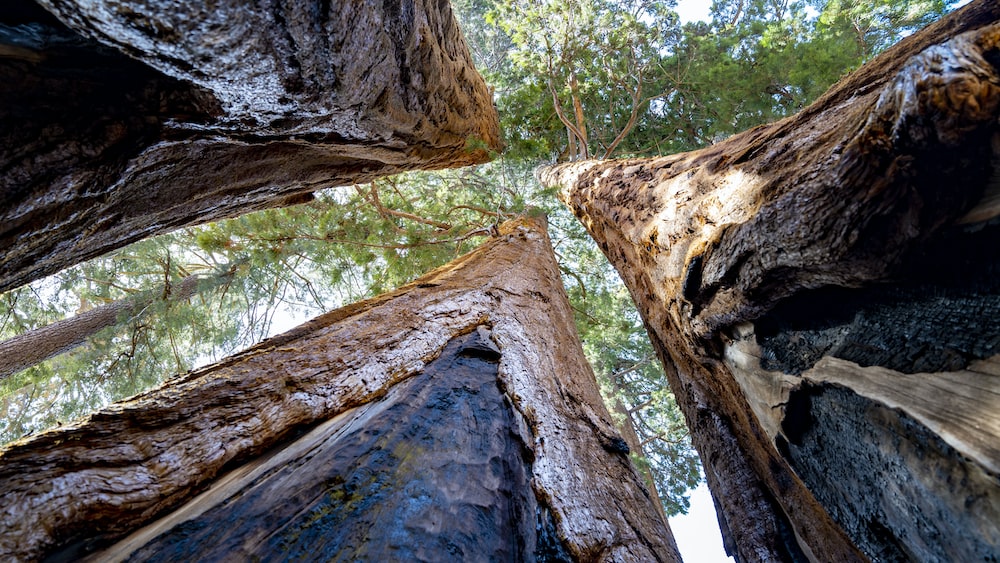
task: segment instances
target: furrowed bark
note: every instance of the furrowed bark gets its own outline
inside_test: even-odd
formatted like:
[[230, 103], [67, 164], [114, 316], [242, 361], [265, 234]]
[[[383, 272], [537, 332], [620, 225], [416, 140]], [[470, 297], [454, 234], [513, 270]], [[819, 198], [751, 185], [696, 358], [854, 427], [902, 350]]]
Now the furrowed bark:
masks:
[[[469, 528], [482, 518], [513, 518], [505, 544], [488, 548], [510, 561], [533, 555], [582, 561], [680, 561], [669, 530], [627, 456], [628, 447], [614, 428], [582, 350], [549, 241], [539, 219], [520, 219], [501, 226], [499, 238], [394, 292], [331, 312], [215, 365], [173, 378], [160, 388], [96, 414], [82, 422], [15, 443], [0, 454], [0, 551], [5, 558], [28, 559], [59, 554], [78, 557], [98, 548], [107, 548], [93, 557], [104, 560], [135, 555], [139, 560], [180, 554], [211, 559], [219, 545], [232, 546], [230, 556], [351, 558], [363, 554], [378, 558], [380, 546], [407, 533], [417, 538], [405, 546], [434, 559], [457, 557], [455, 548], [472, 558], [485, 557], [467, 538], [497, 534], [495, 524], [488, 535]], [[452, 512], [419, 512], [417, 504], [391, 511], [401, 522], [364, 527], [362, 536], [341, 537], [341, 531], [364, 521], [369, 493], [387, 503], [428, 486], [428, 497], [459, 508]], [[458, 486], [466, 478], [443, 470], [453, 464], [475, 468], [475, 483]], [[348, 459], [382, 456], [383, 464], [342, 465]], [[423, 426], [414, 421], [429, 412], [441, 414]], [[386, 438], [369, 449], [365, 432]], [[301, 507], [296, 516], [283, 512], [288, 502]], [[322, 473], [320, 489], [306, 489], [301, 479], [315, 484]], [[447, 535], [453, 530], [469, 531], [462, 539]], [[108, 546], [108, 542], [135, 531], [120, 544]], [[472, 365], [474, 374], [449, 369]], [[146, 530], [134, 529], [163, 515]], [[476, 412], [472, 420], [455, 413]], [[344, 546], [368, 549], [349, 553]]]
[[[742, 133], [703, 150], [664, 158], [570, 163], [538, 171], [543, 185], [563, 187], [563, 196], [622, 275], [642, 313], [703, 460], [730, 549], [741, 561], [899, 559], [976, 559], [998, 553], [996, 453], [982, 445], [1000, 438], [993, 420], [1000, 404], [1000, 388], [969, 363], [996, 355], [1000, 336], [992, 320], [996, 297], [994, 244], [1000, 107], [1000, 7], [994, 2], [975, 2], [905, 40], [848, 77], [797, 116]], [[829, 355], [905, 373], [936, 372], [918, 392], [895, 396], [883, 388], [911, 385], [888, 372], [828, 362]], [[958, 476], [947, 484], [933, 482], [934, 473]], [[958, 417], [946, 414], [957, 405], [971, 415]], [[880, 459], [856, 435], [869, 436]]]
[[500, 143], [498, 119], [488, 89], [475, 69], [448, 4], [432, 1], [367, 3], [243, 1], [203, 2], [116, 1], [8, 0], [0, 17], [0, 292], [129, 243], [184, 226], [225, 218], [256, 210], [305, 202], [316, 189], [362, 182], [404, 170], [453, 167], [486, 161]]

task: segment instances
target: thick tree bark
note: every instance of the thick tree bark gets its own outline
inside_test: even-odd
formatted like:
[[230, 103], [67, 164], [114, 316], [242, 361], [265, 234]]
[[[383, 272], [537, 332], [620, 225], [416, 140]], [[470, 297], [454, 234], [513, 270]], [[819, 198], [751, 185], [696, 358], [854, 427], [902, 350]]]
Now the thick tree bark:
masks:
[[0, 380], [58, 355], [68, 352], [81, 345], [102, 330], [121, 322], [123, 318], [137, 314], [158, 300], [186, 300], [194, 294], [199, 285], [199, 277], [193, 275], [183, 278], [171, 291], [145, 292], [116, 300], [82, 312], [74, 316], [23, 333], [0, 342]]
[[539, 171], [543, 184], [564, 186], [563, 197], [621, 273], [641, 311], [702, 458], [730, 550], [742, 561], [811, 560], [984, 560], [1000, 553], [1000, 488], [997, 483], [1000, 389], [993, 360], [1000, 338], [994, 313], [1000, 304], [995, 246], [997, 206], [1000, 98], [1000, 5], [982, 0], [908, 38], [850, 76], [797, 116], [741, 134], [703, 150], [664, 158], [562, 164]]
[[[13, 444], [0, 454], [0, 551], [6, 559], [29, 559], [58, 554], [74, 558], [101, 547], [96, 559], [177, 557], [215, 559], [221, 549], [234, 558], [381, 558], [390, 545], [403, 560], [415, 555], [437, 560], [486, 560], [491, 553], [502, 560], [679, 561], [670, 532], [627, 456], [629, 449], [613, 426], [579, 342], [551, 248], [540, 219], [521, 219], [501, 226], [500, 235], [477, 250], [392, 293], [329, 313], [220, 363], [170, 380], [163, 387], [91, 416], [88, 420]], [[108, 542], [134, 531], [119, 544]]]
[[485, 161], [500, 144], [498, 119], [488, 89], [474, 67], [447, 2], [276, 2], [272, 0], [205, 2], [115, 1], [7, 0], [0, 23], [0, 292], [134, 241], [184, 226], [303, 201], [316, 189], [359, 182], [409, 169], [452, 167]]

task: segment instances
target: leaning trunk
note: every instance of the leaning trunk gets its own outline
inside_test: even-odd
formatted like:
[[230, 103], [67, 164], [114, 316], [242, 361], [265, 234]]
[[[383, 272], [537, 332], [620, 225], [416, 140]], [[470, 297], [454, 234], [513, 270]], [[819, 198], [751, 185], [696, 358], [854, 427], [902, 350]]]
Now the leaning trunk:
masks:
[[498, 239], [392, 293], [336, 310], [224, 361], [168, 381], [163, 387], [95, 414], [87, 420], [13, 444], [0, 454], [0, 552], [7, 559], [92, 555], [96, 559], [266, 559], [473, 560], [680, 561], [670, 531], [628, 458], [629, 448], [613, 426], [579, 342], [550, 243], [538, 219], [503, 224]]
[[[118, 299], [72, 316], [26, 332], [0, 342], [0, 380], [61, 354], [68, 352], [81, 345], [102, 330], [115, 325], [125, 318], [138, 314], [158, 300], [157, 294], [149, 292]], [[200, 280], [195, 276], [189, 276], [180, 280], [175, 291], [158, 293], [159, 299], [176, 301], [188, 299], [194, 294]]]
[[907, 39], [850, 76], [797, 116], [740, 134], [704, 150], [663, 158], [566, 164], [539, 171], [543, 184], [564, 186], [563, 196], [621, 274], [641, 311], [702, 458], [730, 551], [742, 560], [990, 560], [1000, 552], [1000, 488], [995, 478], [1000, 468], [1000, 387], [997, 364], [1000, 343], [997, 235], [1000, 92], [1000, 5], [984, 1], [972, 4]]
[[265, 208], [302, 203], [317, 189], [364, 182], [403, 170], [453, 167], [486, 161], [500, 143], [498, 119], [489, 90], [475, 69], [448, 2], [387, 0], [383, 2], [222, 1], [98, 0], [5, 0], [0, 19], [0, 293], [81, 261], [156, 234]]

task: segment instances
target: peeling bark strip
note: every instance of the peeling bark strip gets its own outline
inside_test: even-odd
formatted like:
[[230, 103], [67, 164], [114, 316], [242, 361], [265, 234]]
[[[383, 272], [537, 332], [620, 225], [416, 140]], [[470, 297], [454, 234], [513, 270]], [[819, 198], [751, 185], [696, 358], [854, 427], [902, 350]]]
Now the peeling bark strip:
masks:
[[[519, 442], [523, 442], [538, 517], [543, 525], [551, 517], [558, 540], [575, 561], [680, 561], [670, 532], [623, 450], [607, 445], [622, 443], [602, 402], [591, 370], [585, 360], [549, 241], [538, 220], [523, 219], [502, 225], [499, 238], [394, 292], [331, 312], [215, 365], [177, 377], [158, 389], [107, 409], [82, 422], [15, 443], [0, 455], [0, 558], [34, 559], [68, 546], [77, 555], [100, 546], [177, 507], [214, 482], [216, 490], [264, 465], [237, 466], [277, 446], [301, 448], [293, 433], [341, 415], [348, 418], [394, 406], [400, 392], [393, 386], [411, 384], [455, 337], [488, 325], [499, 352], [497, 386], [509, 404]], [[496, 359], [497, 351], [490, 346], [466, 347], [467, 354]], [[551, 534], [540, 523], [538, 542], [554, 545]], [[326, 440], [319, 428], [303, 439]], [[470, 440], [493, 440], [475, 433]], [[330, 433], [342, 423], [330, 422]]]
[[304, 201], [317, 189], [366, 181], [403, 170], [451, 167], [484, 162], [500, 144], [498, 119], [489, 91], [474, 67], [448, 3], [427, 0], [366, 3], [289, 1], [134, 1], [5, 0], [0, 30], [0, 292], [143, 238], [189, 225]]
[[[940, 295], [935, 263], [923, 249], [962, 226], [997, 217], [1000, 96], [1000, 4], [977, 1], [905, 40], [841, 82], [799, 115], [742, 133], [701, 151], [661, 158], [563, 164], [538, 171], [543, 184], [563, 187], [563, 196], [622, 275], [640, 308], [701, 455], [726, 534], [728, 549], [743, 561], [812, 559], [846, 561], [864, 559], [855, 544], [871, 555], [894, 553], [931, 560], [957, 540], [946, 525], [933, 538], [925, 538], [900, 506], [891, 514], [864, 506], [858, 495], [835, 494], [809, 466], [844, 463], [839, 475], [851, 475], [845, 464], [866, 454], [859, 449], [815, 463], [808, 459], [821, 445], [779, 450], [788, 392], [802, 381], [796, 376], [846, 338], [836, 322], [819, 316], [808, 330], [817, 337], [804, 366], [784, 346], [801, 341], [785, 331], [787, 316], [769, 317], [768, 349], [782, 348], [785, 363], [775, 363], [772, 356], [736, 346], [756, 337], [743, 325], [769, 314], [791, 297], [826, 285], [853, 288], [906, 276], [923, 276], [917, 290], [902, 289], [880, 314], [909, 319], [902, 326], [925, 326], [918, 336], [938, 343], [901, 350], [897, 365], [954, 367], [949, 348], [955, 342], [978, 358], [995, 354], [999, 340], [988, 331], [968, 340], [947, 335], [964, 320], [932, 321], [946, 310], [919, 314]], [[988, 312], [1000, 301], [968, 292], [992, 291], [993, 283], [956, 289], [949, 306]], [[891, 488], [905, 476], [871, 464], [871, 487]], [[984, 392], [983, 418], [1000, 413], [1000, 392], [992, 388]], [[957, 490], [936, 491], [952, 509], [975, 497]], [[947, 459], [957, 473], [962, 456], [984, 463], [966, 446], [945, 441], [959, 453]], [[977, 545], [998, 551], [989, 526], [974, 526]], [[983, 277], [983, 266], [970, 260], [951, 262], [964, 275]], [[855, 434], [845, 426], [840, 432], [826, 426], [812, 435], [851, 441]], [[876, 418], [886, 425], [868, 434], [887, 436], [910, 426]], [[920, 465], [919, 457], [900, 449], [893, 454], [893, 463]], [[893, 401], [854, 389], [876, 410]], [[775, 366], [797, 365], [789, 374], [761, 369], [758, 355]], [[957, 419], [944, 417], [951, 425], [929, 431], [942, 437], [953, 435]], [[892, 353], [852, 351], [853, 357], [888, 358]], [[995, 244], [995, 228], [969, 244]], [[851, 515], [868, 517], [870, 533], [859, 530]], [[928, 405], [909, 401], [906, 417]], [[829, 311], [816, 300], [804, 311]], [[963, 388], [957, 385], [947, 392], [959, 396]]]
[[[794, 391], [787, 404], [784, 431], [790, 434], [786, 456], [821, 502], [838, 510], [838, 520], [867, 554], [880, 561], [991, 561], [1000, 553], [1000, 488], [997, 484], [1000, 391], [995, 359], [991, 375], [976, 372], [927, 374], [917, 379], [879, 368], [860, 368], [852, 364], [824, 363]], [[842, 497], [853, 499], [845, 504]]]

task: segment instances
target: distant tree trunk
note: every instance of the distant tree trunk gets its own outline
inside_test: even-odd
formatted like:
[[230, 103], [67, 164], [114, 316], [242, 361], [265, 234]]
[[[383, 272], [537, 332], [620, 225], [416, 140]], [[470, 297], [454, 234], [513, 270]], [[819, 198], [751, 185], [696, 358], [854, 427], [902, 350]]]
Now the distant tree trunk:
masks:
[[1000, 73], [1000, 4], [980, 0], [907, 39], [852, 74], [797, 116], [741, 134], [703, 150], [662, 158], [560, 164], [538, 172], [543, 184], [563, 187], [563, 196], [623, 277], [639, 307], [702, 458], [729, 549], [740, 561], [852, 560], [988, 561], [1000, 554], [1000, 418], [1000, 275], [997, 217], [1000, 213]]
[[[82, 312], [74, 316], [34, 329], [0, 342], [0, 380], [46, 360], [73, 350], [104, 329], [116, 325], [125, 317], [137, 314], [157, 301], [179, 301], [189, 299], [199, 287], [199, 276], [191, 275], [180, 280], [168, 292], [166, 287], [156, 292], [148, 291], [112, 301]], [[219, 280], [203, 281], [207, 285], [213, 285]]]
[[317, 189], [363, 182], [404, 170], [442, 168], [484, 162], [500, 145], [498, 118], [488, 89], [475, 69], [447, 2], [388, 0], [384, 2], [221, 1], [100, 0], [5, 0], [0, 19], [0, 293], [129, 243], [178, 228], [266, 208], [301, 203]]
[[[635, 423], [629, 410], [620, 399], [616, 399], [612, 407], [613, 413], [619, 417], [615, 425], [628, 446], [631, 453], [641, 456], [646, 456], [641, 440], [636, 431]], [[659, 499], [659, 494], [651, 467], [647, 463], [638, 469], [654, 499], [656, 499], [655, 506], [663, 519], [668, 519], [662, 503]]]
[[614, 428], [573, 327], [573, 317], [541, 219], [520, 219], [501, 226], [499, 236], [472, 252], [394, 292], [333, 311], [219, 363], [169, 380], [163, 387], [98, 413], [81, 423], [22, 440], [0, 452], [0, 549], [3, 559], [78, 558], [90, 553], [103, 562], [132, 556], [139, 560], [298, 559], [331, 560], [680, 561], [670, 531], [628, 458], [629, 447]]

